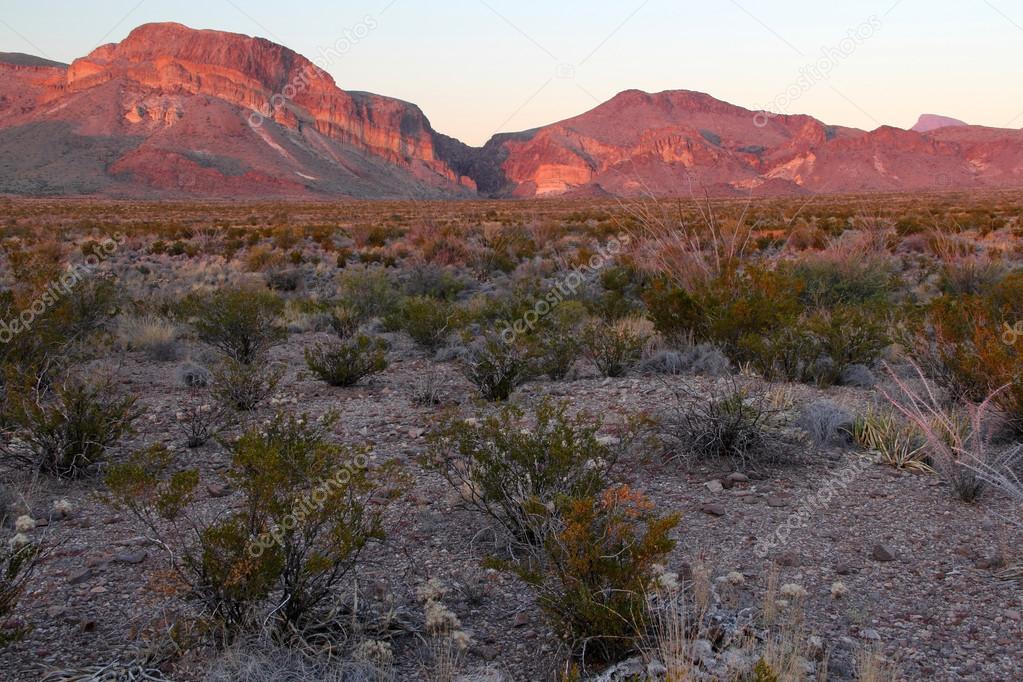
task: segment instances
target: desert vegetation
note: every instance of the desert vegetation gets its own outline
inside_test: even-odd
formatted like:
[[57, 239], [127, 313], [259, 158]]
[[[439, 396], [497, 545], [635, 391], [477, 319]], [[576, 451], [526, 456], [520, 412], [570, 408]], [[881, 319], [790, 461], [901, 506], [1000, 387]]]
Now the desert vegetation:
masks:
[[0, 199], [0, 397], [0, 678], [54, 680], [602, 680], [1013, 680], [1020, 658], [1023, 515], [1023, 210], [1016, 193], [777, 200], [154, 204]]

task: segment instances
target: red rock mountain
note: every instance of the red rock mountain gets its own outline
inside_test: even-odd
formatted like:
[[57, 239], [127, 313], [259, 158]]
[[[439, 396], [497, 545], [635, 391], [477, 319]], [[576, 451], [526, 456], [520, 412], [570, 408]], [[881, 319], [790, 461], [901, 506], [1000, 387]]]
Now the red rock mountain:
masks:
[[567, 194], [656, 195], [710, 192], [717, 195], [755, 193], [759, 195], [810, 193], [884, 192], [1023, 186], [1023, 131], [973, 127], [944, 127], [924, 134], [885, 126], [871, 132], [827, 125], [808, 116], [773, 115], [744, 109], [696, 92], [672, 91], [653, 94], [628, 90], [581, 116], [528, 132], [496, 136], [483, 150], [485, 174], [474, 173], [482, 190], [508, 196], [550, 196]]
[[149, 24], [136, 29], [120, 44], [103, 46], [68, 66], [0, 57], [0, 191], [36, 194], [178, 195], [314, 197], [320, 195], [375, 197], [467, 196], [476, 193], [472, 180], [458, 176], [437, 154], [437, 144], [452, 148], [451, 141], [436, 134], [419, 108], [399, 100], [339, 89], [331, 77], [300, 55], [268, 41], [229, 33], [193, 30], [177, 24]]
[[122, 43], [103, 46], [68, 66], [26, 55], [0, 53], [0, 193], [155, 198], [167, 197], [410, 198], [488, 196], [510, 197], [713, 193], [757, 195], [1023, 187], [1023, 131], [951, 124], [924, 116], [917, 132], [884, 127], [871, 132], [827, 125], [808, 116], [757, 113], [696, 92], [674, 91], [652, 94], [629, 90], [579, 117], [530, 131], [497, 135], [479, 150], [435, 132], [421, 110], [412, 104], [372, 94], [344, 91], [306, 58], [269, 41], [235, 34], [190, 29], [177, 24], [151, 24], [137, 28]]

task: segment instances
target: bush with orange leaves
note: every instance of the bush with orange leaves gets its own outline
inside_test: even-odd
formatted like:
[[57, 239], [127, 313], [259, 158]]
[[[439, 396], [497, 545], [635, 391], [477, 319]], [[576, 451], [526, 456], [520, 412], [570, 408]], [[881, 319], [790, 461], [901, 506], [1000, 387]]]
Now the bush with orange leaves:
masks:
[[916, 325], [911, 341], [917, 360], [931, 377], [950, 394], [951, 399], [979, 403], [998, 390], [995, 402], [1018, 432], [1023, 430], [1023, 336], [1018, 331], [1023, 325], [1023, 273], [1016, 273], [1005, 278], [983, 295], [945, 296], [936, 300], [928, 307], [921, 322]]
[[518, 558], [493, 564], [517, 575], [536, 592], [539, 604], [553, 628], [573, 654], [586, 662], [613, 663], [636, 651], [649, 618], [648, 589], [656, 578], [656, 568], [676, 545], [670, 534], [679, 522], [679, 514], [659, 515], [654, 506], [643, 494], [619, 484], [589, 496], [559, 498], [553, 505], [535, 507], [530, 517], [536, 527], [539, 540]]

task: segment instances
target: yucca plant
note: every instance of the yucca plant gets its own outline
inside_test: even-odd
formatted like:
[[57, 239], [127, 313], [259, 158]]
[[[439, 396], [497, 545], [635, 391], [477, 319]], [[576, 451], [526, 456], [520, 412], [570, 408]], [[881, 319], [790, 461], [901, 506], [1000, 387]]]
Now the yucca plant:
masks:
[[878, 453], [884, 463], [899, 469], [934, 473], [934, 469], [927, 463], [927, 454], [924, 440], [920, 433], [914, 429], [891, 410], [872, 408], [868, 412], [855, 419], [853, 426], [853, 437], [856, 443], [869, 450]]

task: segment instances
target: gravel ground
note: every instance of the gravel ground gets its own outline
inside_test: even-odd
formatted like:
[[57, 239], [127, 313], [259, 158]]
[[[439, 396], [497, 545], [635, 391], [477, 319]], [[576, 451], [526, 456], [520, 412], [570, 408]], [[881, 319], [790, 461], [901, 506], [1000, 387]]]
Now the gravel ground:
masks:
[[[717, 576], [739, 570], [747, 579], [737, 598], [739, 606], [761, 604], [771, 571], [778, 571], [778, 582], [805, 586], [807, 627], [831, 647], [830, 679], [854, 679], [852, 652], [873, 645], [897, 662], [907, 680], [1023, 680], [1023, 606], [1020, 585], [998, 577], [1003, 566], [1021, 563], [1020, 509], [994, 493], [974, 507], [955, 502], [935, 477], [902, 473], [878, 464], [857, 465], [866, 455], [850, 447], [819, 452], [803, 444], [798, 462], [724, 486], [714, 484], [731, 473], [727, 467], [688, 470], [652, 451], [634, 453], [623, 468], [631, 485], [647, 492], [662, 510], [683, 512], [670, 569], [677, 570], [701, 557]], [[359, 579], [368, 594], [385, 595], [422, 616], [414, 597], [415, 586], [433, 576], [458, 587], [449, 604], [475, 639], [467, 665], [493, 665], [513, 680], [549, 680], [560, 650], [528, 592], [512, 578], [479, 569], [479, 559], [488, 553], [489, 537], [479, 519], [455, 508], [457, 499], [441, 479], [417, 465], [427, 432], [446, 409], [474, 410], [472, 389], [453, 364], [432, 363], [403, 339], [396, 339], [388, 371], [353, 389], [332, 389], [304, 373], [302, 349], [315, 341], [316, 334], [295, 335], [272, 355], [289, 368], [278, 399], [313, 417], [333, 409], [342, 415], [335, 434], [342, 443], [371, 443], [377, 463], [396, 458], [406, 463], [411, 483], [408, 493], [387, 508], [388, 542], [372, 551]], [[137, 634], [188, 608], [168, 594], [173, 586], [160, 550], [146, 541], [136, 523], [97, 501], [95, 480], [66, 484], [43, 479], [32, 482], [7, 471], [30, 501], [36, 519], [46, 518], [53, 501], [66, 498], [73, 504], [73, 514], [32, 531], [51, 546], [23, 600], [25, 618], [35, 627], [27, 638], [0, 654], [1, 680], [36, 680], [44, 670], [106, 663], [126, 656]], [[227, 456], [217, 443], [186, 451], [174, 415], [188, 393], [176, 383], [177, 362], [157, 363], [126, 353], [116, 363], [125, 388], [139, 394], [145, 410], [134, 439], [111, 453], [116, 460], [142, 444], [165, 442], [202, 470], [204, 503], [215, 509], [233, 500], [219, 488]], [[709, 392], [712, 379], [633, 376], [608, 381], [584, 375], [572, 381], [527, 384], [512, 399], [527, 406], [548, 394], [614, 424], [639, 411], [655, 413], [666, 405], [674, 385], [683, 381]], [[874, 398], [867, 390], [784, 387], [797, 406], [825, 396], [855, 411]], [[760, 559], [756, 548], [830, 481], [836, 492]], [[400, 679], [420, 679], [421, 645], [411, 636], [396, 643]], [[169, 676], [177, 680], [198, 680], [209, 666], [207, 650], [186, 654]], [[435, 374], [444, 404], [422, 408], [411, 401], [413, 385]], [[831, 595], [836, 580], [849, 590], [840, 600]], [[260, 420], [273, 412], [269, 406], [251, 418]], [[842, 471], [852, 472], [847, 484], [839, 478]]]

